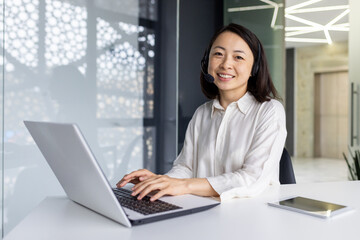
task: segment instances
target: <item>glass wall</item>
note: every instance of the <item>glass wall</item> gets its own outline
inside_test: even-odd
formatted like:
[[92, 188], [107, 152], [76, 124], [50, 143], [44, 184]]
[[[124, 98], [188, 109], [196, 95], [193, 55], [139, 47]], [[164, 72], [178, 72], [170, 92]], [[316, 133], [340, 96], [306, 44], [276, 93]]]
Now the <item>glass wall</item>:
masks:
[[275, 87], [283, 99], [285, 99], [285, 63], [284, 18], [284, 0], [265, 1], [261, 0], [224, 0], [224, 24], [228, 24], [232, 22], [240, 24], [248, 28], [256, 34], [262, 43], [264, 47], [271, 74]]
[[1, 47], [5, 49], [0, 62], [3, 67], [1, 78], [5, 92], [1, 94], [3, 111], [0, 122], [3, 127], [3, 146], [2, 150], [4, 190], [2, 206], [3, 214], [3, 229], [5, 235], [28, 213], [48, 195], [64, 195], [64, 192], [23, 124], [24, 120], [67, 122], [77, 123], [97, 158], [109, 181], [113, 186], [126, 172], [143, 167], [152, 168], [155, 164], [155, 145], [154, 96], [156, 40], [157, 0], [131, 0], [4, 0], [1, 9], [1, 29]]
[[360, 146], [360, 69], [358, 66], [359, 59], [360, 49], [358, 42], [360, 35], [360, 14], [358, 14], [360, 11], [360, 2], [356, 0], [349, 0], [350, 8], [351, 9], [350, 16], [350, 21], [349, 44], [349, 76], [351, 89], [350, 90], [350, 97], [349, 102], [351, 103], [349, 107], [350, 117], [349, 115], [350, 121], [349, 138], [350, 146], [355, 150], [359, 150]]
[[3, 144], [3, 125], [4, 121], [3, 116], [3, 103], [4, 97], [3, 99], [4, 81], [4, 43], [3, 45], [4, 37], [4, 0], [0, 0], [0, 69], [0, 123], [0, 144], [1, 148], [0, 153], [1, 151], [0, 160], [0, 183], [1, 201], [0, 203], [1, 207], [0, 212], [1, 216], [0, 223], [0, 233], [1, 231], [0, 239], [2, 239], [4, 227], [3, 229], [3, 219], [4, 195], [4, 191], [3, 193], [4, 185], [4, 164], [3, 157], [4, 153]]

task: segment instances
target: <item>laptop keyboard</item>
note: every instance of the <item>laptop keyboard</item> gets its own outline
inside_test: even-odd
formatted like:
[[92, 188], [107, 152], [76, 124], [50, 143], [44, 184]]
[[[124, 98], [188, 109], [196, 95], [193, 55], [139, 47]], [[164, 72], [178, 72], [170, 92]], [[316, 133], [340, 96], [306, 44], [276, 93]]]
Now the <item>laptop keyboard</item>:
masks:
[[137, 197], [131, 195], [132, 192], [130, 190], [122, 188], [113, 188], [113, 192], [114, 192], [118, 200], [122, 206], [140, 213], [144, 215], [154, 214], [155, 213], [159, 213], [172, 210], [181, 209], [181, 207], [172, 204], [159, 200], [157, 200], [153, 202], [150, 201], [150, 197], [149, 196], [145, 196], [142, 200], [138, 200]]

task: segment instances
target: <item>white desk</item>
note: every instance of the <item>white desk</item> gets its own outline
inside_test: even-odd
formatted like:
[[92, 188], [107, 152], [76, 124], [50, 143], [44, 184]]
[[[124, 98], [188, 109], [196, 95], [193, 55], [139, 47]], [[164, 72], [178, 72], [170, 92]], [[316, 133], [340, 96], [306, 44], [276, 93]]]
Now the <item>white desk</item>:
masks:
[[[153, 223], [127, 228], [95, 213], [63, 197], [53, 197], [47, 198], [35, 209], [16, 227], [6, 236], [4, 240], [21, 239], [62, 239], [122, 239], [142, 239], [186, 239], [243, 239], [247, 240], [284, 239], [327, 239], [358, 239], [360, 232], [360, 182], [336, 182], [328, 183], [285, 185], [278, 187], [271, 187], [261, 196], [251, 199], [236, 199], [223, 203], [219, 206], [203, 212]], [[337, 203], [352, 206], [354, 210], [327, 220], [314, 217], [268, 206], [267, 202], [294, 195], [298, 195]]]

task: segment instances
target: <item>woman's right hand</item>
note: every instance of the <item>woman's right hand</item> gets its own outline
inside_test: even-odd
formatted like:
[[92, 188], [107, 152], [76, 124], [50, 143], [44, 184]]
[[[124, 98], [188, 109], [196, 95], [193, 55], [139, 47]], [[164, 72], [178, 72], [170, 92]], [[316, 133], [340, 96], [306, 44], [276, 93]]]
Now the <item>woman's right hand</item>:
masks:
[[118, 188], [123, 187], [128, 183], [130, 182], [131, 183], [136, 184], [145, 180], [152, 176], [153, 176], [157, 175], [153, 173], [146, 169], [142, 169], [140, 170], [134, 171], [130, 173], [125, 175], [116, 185]]

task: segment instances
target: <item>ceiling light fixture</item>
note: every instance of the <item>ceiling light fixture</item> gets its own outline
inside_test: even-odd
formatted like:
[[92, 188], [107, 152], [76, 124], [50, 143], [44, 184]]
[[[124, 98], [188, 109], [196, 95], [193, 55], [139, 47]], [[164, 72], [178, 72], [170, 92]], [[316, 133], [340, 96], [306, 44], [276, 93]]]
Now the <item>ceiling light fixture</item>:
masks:
[[289, 38], [285, 37], [285, 41], [290, 42], [297, 42], [314, 43], [327, 43], [327, 40], [326, 39], [322, 39], [306, 38]]
[[309, 1], [308, 1], [298, 4], [286, 8], [285, 11], [291, 12], [293, 10], [297, 9], [313, 4], [324, 0], [311, 0]]
[[[323, 31], [324, 33], [325, 39], [328, 44], [332, 44], [332, 39], [329, 31], [349, 31], [349, 23], [334, 25], [337, 22], [349, 14], [350, 10], [348, 5], [346, 5], [347, 8], [340, 14], [334, 18], [329, 22], [327, 24], [323, 25], [292, 15], [295, 11], [294, 8], [290, 8], [290, 12], [288, 8], [285, 9], [285, 18], [290, 19], [299, 23], [307, 25], [303, 27], [285, 27], [285, 36], [291, 36], [307, 34], [312, 32]], [[329, 11], [329, 9], [334, 10], [344, 9], [344, 4], [339, 6], [335, 6], [327, 7], [325, 11]], [[315, 9], [319, 12], [323, 11], [325, 8], [313, 8], [312, 11]], [[305, 10], [303, 9], [296, 9], [296, 14], [297, 13], [302, 11], [299, 10]], [[320, 41], [314, 41], [314, 43], [318, 43]], [[310, 40], [306, 40], [307, 43]], [[303, 11], [306, 12], [311, 12], [309, 11]], [[288, 42], [289, 40], [284, 39]], [[295, 41], [294, 39], [291, 41]]]
[[319, 7], [314, 8], [310, 8], [298, 9], [290, 10], [286, 8], [285, 10], [286, 10], [288, 14], [303, 13], [316, 12], [320, 12], [336, 10], [347, 9], [349, 8], [349, 5], [337, 5], [337, 6]]
[[[302, 42], [325, 43], [331, 44], [333, 42], [331, 36], [331, 31], [349, 31], [349, 23], [334, 24], [349, 14], [350, 10], [348, 5], [339, 5], [333, 6], [321, 7], [305, 8], [316, 3], [320, 2], [325, 0], [310, 0], [302, 3], [298, 4], [285, 8], [285, 18], [290, 19], [304, 26], [289, 27], [285, 27], [285, 41], [294, 42]], [[268, 5], [246, 6], [245, 7], [229, 8], [226, 10], [229, 12], [248, 11], [270, 9], [274, 9], [273, 16], [270, 25], [273, 29], [280, 29], [284, 26], [275, 25], [278, 13], [279, 8], [284, 6], [282, 4], [276, 3], [272, 1], [268, 0], [258, 0]], [[332, 19], [325, 25], [306, 19], [303, 17], [295, 16], [295, 14], [308, 13], [313, 13], [329, 11], [338, 11], [341, 10], [345, 10], [340, 14]], [[320, 39], [314, 38], [306, 38], [305, 34], [313, 33], [316, 32], [323, 32], [325, 37]], [[290, 38], [293, 36], [300, 36], [296, 38]], [[302, 35], [303, 37], [299, 37]]]
[[230, 12], [250, 11], [257, 10], [270, 9], [274, 9], [274, 11], [271, 23], [270, 24], [271, 27], [275, 29], [283, 29], [283, 26], [281, 25], [276, 25], [276, 20], [278, 15], [278, 11], [280, 7], [283, 7], [283, 5], [281, 2], [280, 4], [269, 0], [258, 0], [260, 1], [267, 4], [267, 5], [248, 6], [244, 7], [228, 8], [227, 11]]

